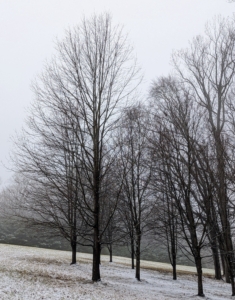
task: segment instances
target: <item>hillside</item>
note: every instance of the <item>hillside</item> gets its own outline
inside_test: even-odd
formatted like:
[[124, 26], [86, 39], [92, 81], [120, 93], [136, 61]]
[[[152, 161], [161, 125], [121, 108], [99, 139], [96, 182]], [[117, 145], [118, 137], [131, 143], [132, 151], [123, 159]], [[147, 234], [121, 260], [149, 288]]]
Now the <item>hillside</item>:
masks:
[[[94, 299], [149, 299], [198, 299], [196, 295], [197, 291], [197, 281], [192, 267], [179, 266], [181, 272], [177, 281], [171, 280], [170, 266], [166, 264], [143, 261], [141, 266], [147, 269], [141, 269], [141, 282], [136, 281], [134, 277], [134, 271], [128, 266], [129, 262], [127, 258], [114, 257], [114, 263], [109, 263], [107, 256], [102, 256], [101, 269], [101, 273], [102, 281], [98, 283], [92, 283], [91, 279], [91, 256], [88, 254], [78, 253], [78, 264], [74, 266], [70, 266], [70, 252], [29, 247], [0, 244], [0, 299], [32, 299], [36, 300], [43, 299], [79, 299], [83, 300]], [[223, 282], [216, 281], [206, 276], [204, 279], [204, 290], [206, 295], [206, 299], [233, 299], [230, 295], [230, 285]], [[204, 269], [204, 273], [209, 276], [213, 274], [213, 270]], [[158, 269], [162, 271], [155, 271]]]

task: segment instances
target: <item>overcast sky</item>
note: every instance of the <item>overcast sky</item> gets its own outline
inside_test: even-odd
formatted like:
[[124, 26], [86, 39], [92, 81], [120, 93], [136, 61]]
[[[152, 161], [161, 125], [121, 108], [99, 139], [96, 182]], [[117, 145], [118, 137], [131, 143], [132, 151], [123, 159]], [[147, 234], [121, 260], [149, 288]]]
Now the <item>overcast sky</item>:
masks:
[[167, 75], [170, 70], [170, 57], [173, 50], [187, 47], [188, 43], [195, 35], [203, 33], [206, 22], [212, 20], [213, 16], [219, 15], [226, 16], [232, 16], [235, 11], [235, 3], [230, 3], [226, 0], [0, 0], [0, 89], [0, 162], [0, 174], [3, 184], [7, 183], [12, 173], [6, 170], [3, 165], [9, 166], [8, 157], [12, 147], [11, 137], [22, 127], [27, 115], [27, 110], [33, 98], [33, 94], [30, 88], [31, 81], [41, 72], [46, 59], [50, 59], [54, 52], [54, 47], [56, 38], [60, 39], [63, 35], [65, 29], [78, 24], [83, 16], [88, 17], [95, 13], [108, 12], [112, 14], [114, 23], [122, 24], [134, 46], [137, 57], [145, 76], [143, 87], [146, 93], [152, 80], [162, 75]]

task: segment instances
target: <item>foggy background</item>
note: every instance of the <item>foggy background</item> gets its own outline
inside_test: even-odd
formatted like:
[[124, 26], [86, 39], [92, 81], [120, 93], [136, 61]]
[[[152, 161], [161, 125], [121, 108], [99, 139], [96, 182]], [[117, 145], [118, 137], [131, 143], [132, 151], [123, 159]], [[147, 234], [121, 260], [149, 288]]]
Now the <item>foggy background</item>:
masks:
[[42, 70], [46, 60], [50, 60], [53, 55], [56, 38], [63, 39], [65, 29], [78, 24], [83, 16], [88, 17], [95, 13], [108, 12], [112, 14], [114, 24], [124, 25], [124, 32], [128, 33], [139, 63], [145, 76], [142, 86], [142, 91], [146, 96], [152, 80], [159, 76], [168, 74], [170, 70], [170, 56], [173, 50], [187, 47], [188, 43], [195, 35], [203, 33], [206, 22], [211, 20], [215, 15], [230, 16], [235, 12], [235, 3], [230, 3], [226, 0], [140, 0], [118, 0], [92, 0], [83, 1], [79, 0], [19, 0], [0, 0], [0, 37], [1, 41], [0, 48], [0, 64], [1, 68], [0, 77], [0, 135], [1, 139], [0, 156], [0, 176], [3, 186], [7, 184], [12, 174], [7, 168], [11, 169], [9, 154], [13, 146], [11, 139], [22, 127], [27, 114], [27, 108], [34, 97], [30, 87], [31, 83]]

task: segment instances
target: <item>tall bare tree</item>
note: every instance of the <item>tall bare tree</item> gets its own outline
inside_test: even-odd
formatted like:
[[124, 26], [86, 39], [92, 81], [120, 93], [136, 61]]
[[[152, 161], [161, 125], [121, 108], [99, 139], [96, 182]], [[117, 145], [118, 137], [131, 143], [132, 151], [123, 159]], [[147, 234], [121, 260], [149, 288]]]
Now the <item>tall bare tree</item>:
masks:
[[198, 296], [204, 296], [203, 290], [202, 273], [202, 249], [205, 245], [206, 239], [207, 220], [204, 216], [205, 214], [204, 209], [198, 204], [202, 201], [197, 197], [197, 186], [195, 180], [195, 149], [201, 138], [202, 120], [202, 116], [198, 108], [196, 103], [193, 102], [193, 98], [190, 90], [181, 83], [170, 76], [169, 78], [162, 78], [156, 81], [152, 90], [152, 95], [156, 103], [157, 109], [157, 118], [161, 121], [162, 127], [156, 151], [156, 157], [158, 158], [159, 170], [163, 177], [169, 179], [164, 184], [168, 185], [168, 194], [172, 199], [174, 206], [177, 210], [179, 217], [180, 228], [193, 258], [196, 266], [198, 278]]
[[123, 174], [123, 179], [122, 198], [124, 211], [122, 215], [131, 219], [126, 222], [130, 231], [129, 235], [133, 235], [133, 239], [135, 243], [136, 275], [137, 280], [140, 280], [140, 265], [141, 241], [143, 234], [147, 232], [147, 222], [151, 212], [151, 201], [149, 189], [149, 186], [152, 173], [152, 169], [149, 150], [147, 144], [149, 132], [148, 127], [148, 115], [146, 109], [140, 105], [136, 105], [125, 110], [123, 118], [121, 119], [122, 125], [121, 125], [118, 137], [118, 144], [120, 159], [120, 173]]
[[226, 263], [227, 271], [226, 281], [231, 283], [233, 296], [235, 295], [234, 274], [234, 252], [231, 234], [231, 225], [229, 220], [230, 202], [228, 191], [228, 185], [226, 173], [226, 160], [227, 154], [224, 142], [229, 132], [228, 113], [228, 97], [232, 90], [235, 72], [235, 32], [234, 28], [235, 22], [234, 18], [228, 19], [223, 19], [218, 16], [212, 23], [207, 25], [205, 37], [199, 36], [194, 39], [190, 46], [190, 49], [176, 53], [173, 59], [178, 76], [194, 90], [195, 100], [203, 108], [207, 117], [209, 125], [209, 129], [214, 141], [217, 171], [217, 182], [218, 204], [221, 229], [221, 237], [223, 241], [221, 250], [224, 256]]
[[[84, 18], [80, 25], [73, 29], [67, 31], [64, 39], [57, 43], [57, 53], [53, 61], [46, 66], [43, 73], [34, 85], [34, 90], [36, 97], [29, 121], [30, 130], [25, 133], [26, 138], [18, 142], [18, 171], [22, 171], [26, 176], [30, 177], [34, 170], [41, 175], [42, 183], [50, 178], [51, 168], [56, 177], [64, 166], [60, 164], [57, 152], [65, 148], [66, 155], [72, 159], [73, 166], [69, 174], [72, 174], [79, 192], [79, 198], [76, 208], [86, 229], [82, 237], [84, 244], [90, 245], [93, 249], [93, 258], [92, 281], [100, 281], [100, 254], [102, 237], [114, 213], [115, 205], [109, 216], [105, 218], [106, 222], [102, 224], [102, 211], [101, 207], [107, 188], [105, 179], [115, 158], [114, 149], [111, 138], [113, 129], [116, 125], [120, 107], [124, 105], [140, 81], [135, 59], [126, 37], [119, 26], [112, 26], [111, 17], [107, 14], [94, 16], [89, 19]], [[57, 162], [56, 167], [49, 161], [48, 157]], [[60, 135], [64, 129], [66, 135]], [[60, 140], [57, 144], [51, 140]], [[51, 152], [51, 156], [42, 155]]]

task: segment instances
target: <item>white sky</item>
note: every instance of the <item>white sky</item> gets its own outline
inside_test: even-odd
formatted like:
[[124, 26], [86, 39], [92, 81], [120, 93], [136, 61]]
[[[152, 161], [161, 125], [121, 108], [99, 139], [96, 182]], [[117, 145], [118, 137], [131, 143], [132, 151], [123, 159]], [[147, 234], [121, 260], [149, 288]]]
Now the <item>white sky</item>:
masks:
[[114, 23], [122, 24], [135, 48], [136, 55], [145, 75], [144, 88], [146, 93], [151, 81], [161, 75], [167, 75], [170, 70], [170, 56], [173, 50], [187, 47], [188, 43], [195, 35], [203, 33], [206, 22], [211, 20], [215, 15], [232, 16], [235, 11], [235, 3], [228, 4], [228, 0], [0, 0], [0, 136], [0, 162], [0, 177], [5, 185], [12, 174], [3, 165], [9, 166], [9, 153], [13, 146], [10, 138], [22, 127], [27, 114], [27, 108], [34, 97], [30, 89], [31, 81], [41, 72], [46, 59], [50, 59], [54, 51], [55, 38], [62, 38], [65, 29], [79, 23], [83, 15], [88, 17], [95, 13], [108, 12], [112, 14]]

